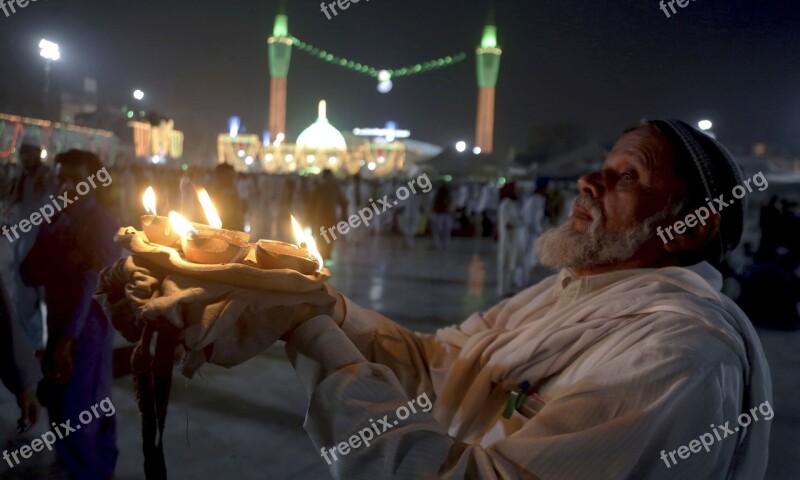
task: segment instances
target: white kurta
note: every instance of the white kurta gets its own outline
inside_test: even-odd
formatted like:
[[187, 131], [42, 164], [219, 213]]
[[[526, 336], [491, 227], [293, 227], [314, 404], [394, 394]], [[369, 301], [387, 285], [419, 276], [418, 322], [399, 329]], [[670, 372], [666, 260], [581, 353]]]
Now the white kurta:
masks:
[[[549, 278], [482, 314], [475, 314], [459, 326], [442, 329], [435, 335], [415, 335], [376, 313], [346, 301], [347, 314], [340, 330], [330, 317], [319, 316], [300, 326], [287, 344], [288, 353], [311, 399], [305, 426], [317, 448], [337, 445], [370, 425], [370, 419], [395, 418], [396, 409], [424, 392], [436, 403], [430, 413], [419, 411], [374, 439], [371, 445], [352, 450], [329, 467], [336, 478], [534, 478], [547, 479], [626, 478], [759, 479], [766, 469], [769, 421], [761, 417], [747, 428], [667, 467], [660, 455], [686, 445], [712, 429], [711, 425], [736, 424], [737, 416], [771, 399], [771, 385], [765, 357], [751, 324], [734, 303], [718, 293], [722, 276], [706, 262], [690, 268], [676, 267], [621, 271], [572, 280], [569, 271]], [[507, 421], [500, 415], [510, 391], [525, 380], [536, 386], [541, 402], [529, 401]]]
[[497, 294], [502, 297], [520, 290], [525, 278], [523, 273], [525, 261], [525, 246], [527, 234], [527, 230], [523, 222], [518, 201], [507, 198], [500, 202], [498, 210], [498, 265]]

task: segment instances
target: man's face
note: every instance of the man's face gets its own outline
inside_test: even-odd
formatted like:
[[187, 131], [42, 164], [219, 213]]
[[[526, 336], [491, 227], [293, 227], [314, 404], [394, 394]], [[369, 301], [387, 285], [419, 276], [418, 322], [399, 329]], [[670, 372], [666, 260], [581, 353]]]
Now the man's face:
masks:
[[582, 176], [578, 182], [581, 195], [573, 205], [570, 216], [565, 224], [542, 235], [537, 243], [537, 250], [544, 265], [584, 269], [640, 259], [644, 261], [656, 251], [653, 237], [656, 225], [678, 212], [667, 211], [671, 199], [682, 195], [687, 182], [674, 176], [674, 154], [665, 137], [653, 128], [645, 127], [626, 133], [618, 140], [599, 171]]
[[55, 167], [57, 176], [61, 192], [67, 191], [70, 198], [80, 197], [75, 190], [77, 184], [87, 179], [89, 175], [88, 170], [86, 166], [76, 166], [57, 163]]

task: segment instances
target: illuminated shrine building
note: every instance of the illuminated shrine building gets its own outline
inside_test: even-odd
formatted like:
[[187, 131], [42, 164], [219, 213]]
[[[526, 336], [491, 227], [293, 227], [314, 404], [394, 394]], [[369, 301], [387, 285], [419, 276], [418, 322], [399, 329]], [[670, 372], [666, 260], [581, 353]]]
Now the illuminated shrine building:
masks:
[[218, 163], [230, 163], [239, 171], [278, 173], [320, 174], [323, 169], [328, 168], [341, 175], [352, 175], [360, 171], [369, 176], [381, 177], [391, 175], [405, 167], [406, 148], [403, 143], [380, 137], [367, 138], [348, 135], [350, 139], [349, 143], [341, 132], [330, 123], [327, 116], [327, 103], [323, 99], [319, 104], [318, 116], [315, 122], [301, 132], [294, 144], [284, 143], [284, 136], [280, 135], [271, 143], [263, 144], [257, 135], [232, 132], [218, 135]]

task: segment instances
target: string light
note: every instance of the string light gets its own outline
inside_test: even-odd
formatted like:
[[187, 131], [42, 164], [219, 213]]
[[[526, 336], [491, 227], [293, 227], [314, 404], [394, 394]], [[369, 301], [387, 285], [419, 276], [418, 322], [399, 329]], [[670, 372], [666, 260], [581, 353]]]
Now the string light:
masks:
[[114, 135], [111, 131], [100, 130], [72, 125], [65, 124], [43, 120], [0, 113], [0, 119], [12, 123], [18, 123], [45, 128], [50, 128], [61, 129], [69, 131], [81, 133], [94, 136], [100, 136], [108, 138], [112, 137]]
[[381, 76], [391, 78], [404, 77], [450, 66], [465, 60], [467, 58], [467, 54], [463, 52], [413, 65], [392, 69], [380, 69], [366, 65], [338, 56], [302, 41], [296, 37], [290, 36], [293, 46], [309, 54], [329, 63], [360, 73], [365, 74], [376, 79]]
[[0, 158], [6, 158], [16, 151], [16, 145], [24, 131], [23, 123], [16, 123], [14, 131], [12, 135], [10, 147], [6, 150], [0, 150]]

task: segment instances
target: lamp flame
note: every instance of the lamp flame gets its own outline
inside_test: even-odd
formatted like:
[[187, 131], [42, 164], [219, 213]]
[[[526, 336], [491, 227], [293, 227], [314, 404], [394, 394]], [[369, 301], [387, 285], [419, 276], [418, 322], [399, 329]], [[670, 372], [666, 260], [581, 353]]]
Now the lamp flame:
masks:
[[217, 229], [222, 228], [222, 222], [215, 207], [208, 194], [205, 188], [199, 187], [195, 188], [198, 199], [201, 204], [210, 226]]
[[157, 215], [156, 208], [156, 199], [154, 190], [152, 186], [148, 186], [143, 196], [143, 202], [144, 208], [147, 214], [153, 215]]
[[321, 271], [324, 265], [324, 262], [317, 248], [316, 241], [311, 233], [310, 229], [303, 229], [292, 214], [290, 216], [294, 235], [298, 245], [305, 244], [306, 248], [311, 256], [318, 262], [317, 272]]
[[184, 238], [188, 239], [197, 234], [196, 229], [182, 216], [176, 212], [170, 210], [169, 214], [169, 218], [170, 224], [173, 230], [180, 236]]

